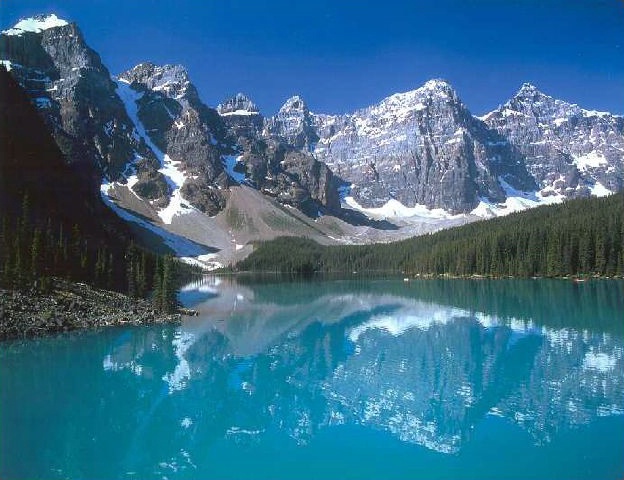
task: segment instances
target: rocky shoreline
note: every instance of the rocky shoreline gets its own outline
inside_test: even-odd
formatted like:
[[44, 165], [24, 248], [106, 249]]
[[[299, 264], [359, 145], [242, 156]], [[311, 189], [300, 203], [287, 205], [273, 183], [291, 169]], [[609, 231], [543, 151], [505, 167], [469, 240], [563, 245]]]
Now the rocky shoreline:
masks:
[[80, 329], [88, 329], [112, 326], [175, 323], [181, 322], [182, 313], [164, 314], [156, 311], [149, 301], [142, 299], [135, 299], [119, 293], [94, 288], [84, 284], [55, 279], [50, 293], [43, 293], [32, 291], [20, 291], [0, 289], [0, 341], [9, 339], [34, 337]]

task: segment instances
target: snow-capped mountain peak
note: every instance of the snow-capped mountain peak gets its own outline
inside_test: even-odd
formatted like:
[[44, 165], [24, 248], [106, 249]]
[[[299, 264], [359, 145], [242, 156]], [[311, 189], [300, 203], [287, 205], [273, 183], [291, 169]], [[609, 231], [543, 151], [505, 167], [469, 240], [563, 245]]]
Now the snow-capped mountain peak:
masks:
[[508, 140], [523, 156], [526, 165], [542, 190], [568, 197], [605, 194], [620, 190], [623, 183], [624, 119], [608, 113], [582, 109], [578, 105], [554, 98], [540, 91], [533, 84], [525, 83], [513, 97], [503, 105], [482, 118], [486, 124]]
[[519, 114], [535, 118], [538, 123], [541, 123], [555, 119], [563, 119], [572, 116], [582, 115], [582, 110], [578, 105], [569, 103], [562, 100], [556, 99], [546, 94], [530, 83], [524, 83], [515, 95], [499, 109], [504, 116], [515, 115]]
[[265, 136], [278, 136], [297, 148], [301, 148], [307, 150], [311, 150], [318, 140], [318, 135], [315, 130], [315, 115], [311, 113], [302, 97], [296, 95], [288, 98], [276, 115], [267, 120], [264, 130]]
[[291, 112], [293, 111], [302, 113], [308, 111], [307, 103], [299, 95], [295, 95], [286, 100], [286, 101], [280, 109], [279, 111], [280, 113]]
[[38, 15], [28, 18], [20, 19], [12, 28], [2, 31], [3, 34], [8, 35], [21, 35], [26, 32], [39, 33], [50, 28], [66, 26], [70, 23], [58, 17], [54, 14], [48, 14], [44, 15]]
[[428, 81], [422, 86], [418, 89], [422, 92], [427, 92], [445, 95], [455, 97], [456, 94], [453, 88], [449, 82], [443, 79], [432, 79]]
[[134, 82], [141, 84], [153, 91], [158, 91], [171, 98], [180, 98], [186, 95], [189, 89], [190, 83], [188, 72], [182, 65], [170, 65], [168, 64], [160, 66], [150, 62], [146, 62], [140, 64], [129, 70], [119, 75], [119, 80], [130, 84]]
[[533, 84], [529, 82], [524, 82], [521, 86], [517, 94], [515, 95], [521, 95], [521, 94], [525, 95], [532, 94], [541, 94], [542, 92]]
[[237, 93], [235, 96], [230, 98], [217, 106], [217, 111], [221, 116], [238, 115], [258, 115], [260, 112], [256, 104], [254, 104], [248, 96], [243, 93]]
[[387, 97], [374, 106], [363, 109], [358, 112], [360, 115], [367, 117], [371, 116], [384, 118], [392, 123], [404, 121], [414, 115], [414, 112], [423, 111], [433, 104], [439, 102], [451, 104], [461, 105], [461, 102], [452, 86], [447, 81], [439, 79], [428, 80], [423, 86], [413, 90], [401, 93], [396, 93]]
[[585, 117], [619, 117], [609, 112], [583, 109], [576, 104], [557, 99], [541, 91], [534, 85], [530, 83], [524, 83], [515, 95], [506, 103], [504, 107], [516, 108], [520, 105], [531, 105], [534, 112], [537, 112], [536, 107], [543, 112], [549, 110], [554, 110], [556, 111], [547, 113], [557, 113], [571, 115], [577, 115]]

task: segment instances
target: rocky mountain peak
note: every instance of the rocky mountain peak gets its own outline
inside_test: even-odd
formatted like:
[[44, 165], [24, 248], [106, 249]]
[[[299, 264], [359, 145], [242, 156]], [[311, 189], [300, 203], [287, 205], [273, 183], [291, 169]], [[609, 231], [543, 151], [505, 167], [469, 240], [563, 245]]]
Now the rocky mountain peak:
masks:
[[497, 118], [506, 118], [512, 116], [518, 116], [522, 117], [525, 124], [545, 125], [555, 120], [560, 124], [565, 119], [575, 116], [584, 116], [584, 112], [578, 105], [554, 98], [544, 93], [531, 83], [524, 83], [514, 96], [497, 109], [483, 117], [486, 122], [491, 124]]
[[296, 95], [291, 97], [285, 102], [276, 115], [267, 120], [264, 132], [265, 136], [276, 136], [284, 140], [297, 148], [302, 148], [306, 150], [311, 150], [319, 138], [315, 128], [315, 116], [309, 110], [304, 100], [300, 96]]
[[259, 108], [251, 100], [248, 96], [243, 93], [237, 93], [235, 96], [228, 99], [224, 102], [218, 105], [217, 108], [218, 113], [223, 116], [232, 115], [250, 115], [259, 114]]
[[578, 105], [554, 98], [542, 92], [530, 83], [525, 83], [513, 97], [503, 105], [482, 118], [487, 125], [509, 141], [523, 156], [529, 170], [543, 191], [568, 197], [604, 194], [620, 190], [624, 180], [621, 151], [624, 145], [624, 120], [608, 113], [582, 109]]
[[296, 112], [302, 114], [309, 112], [306, 102], [299, 95], [295, 95], [286, 100], [286, 101], [280, 109], [279, 112], [281, 113], [292, 112]]
[[216, 109], [221, 118], [231, 133], [233, 140], [244, 138], [249, 139], [259, 137], [262, 131], [264, 124], [264, 118], [260, 113], [259, 109], [251, 100], [248, 96], [242, 93], [237, 93], [235, 96], [218, 105]]
[[160, 92], [166, 96], [171, 98], [178, 99], [189, 93], [189, 87], [192, 87], [190, 82], [188, 73], [182, 65], [170, 65], [168, 64], [160, 66], [150, 62], [146, 62], [140, 64], [118, 76], [120, 80], [130, 84], [136, 83], [150, 90]]
[[392, 118], [392, 123], [406, 121], [415, 116], [420, 116], [432, 108], [436, 110], [442, 108], [446, 110], [448, 105], [453, 110], [466, 110], [454, 89], [447, 81], [439, 79], [434, 79], [428, 81], [422, 86], [417, 89], [401, 93], [397, 93], [387, 97], [377, 104], [359, 111], [355, 114], [365, 117], [385, 118], [389, 116]]
[[115, 92], [115, 84], [111, 81], [110, 74], [97, 53], [88, 46], [78, 26], [51, 14], [21, 20], [11, 29], [3, 31], [0, 37], [0, 60], [5, 65], [10, 66], [11, 74], [27, 92], [47, 123], [69, 163], [77, 165], [90, 174], [95, 187], [99, 188], [100, 176], [116, 179], [123, 171], [128, 160], [139, 147], [128, 133], [131, 129], [129, 120], [120, 101]]
[[44, 30], [52, 28], [65, 26], [70, 23], [58, 17], [53, 13], [51, 14], [46, 14], [38, 15], [28, 18], [20, 19], [12, 28], [2, 31], [3, 34], [8, 35], [14, 35], [19, 36], [26, 32], [40, 33]]
[[528, 95], [541, 94], [542, 92], [533, 84], [529, 82], [524, 82], [521, 86], [516, 95]]
[[455, 98], [457, 96], [455, 91], [449, 82], [443, 79], [432, 79], [428, 81], [421, 87], [417, 90], [431, 94], [435, 94], [447, 96]]
[[549, 101], [553, 101], [553, 98], [545, 94], [541, 91], [534, 85], [530, 83], [523, 83], [521, 87], [518, 91], [512, 98], [512, 100], [526, 102]]

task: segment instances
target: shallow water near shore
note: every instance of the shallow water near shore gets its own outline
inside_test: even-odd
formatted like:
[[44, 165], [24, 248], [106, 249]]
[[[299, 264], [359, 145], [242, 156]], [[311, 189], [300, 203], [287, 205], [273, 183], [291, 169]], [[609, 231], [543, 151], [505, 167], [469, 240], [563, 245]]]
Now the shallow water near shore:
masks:
[[199, 310], [200, 316], [187, 318], [182, 324], [83, 331], [45, 338], [0, 343], [0, 479], [125, 478], [355, 478], [622, 478], [624, 461], [624, 281], [505, 280], [403, 280], [359, 279], [303, 282], [260, 279], [206, 277], [184, 287], [179, 295], [185, 306]]

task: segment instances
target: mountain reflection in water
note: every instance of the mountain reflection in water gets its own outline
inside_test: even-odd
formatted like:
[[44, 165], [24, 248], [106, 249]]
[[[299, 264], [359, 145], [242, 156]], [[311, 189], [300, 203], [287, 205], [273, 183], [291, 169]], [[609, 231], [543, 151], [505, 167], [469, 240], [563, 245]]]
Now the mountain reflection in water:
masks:
[[[392, 467], [398, 479], [427, 464], [431, 470], [422, 475], [456, 478], [459, 470], [492, 477], [511, 467], [494, 464], [492, 459], [513, 463], [516, 457], [490, 456], [489, 432], [516, 438], [512, 448], [546, 448], [558, 439], [573, 438], [556, 462], [548, 455], [535, 463], [535, 477], [544, 478], [546, 469], [590, 466], [580, 477], [594, 478], [596, 464], [620, 472], [623, 463], [616, 452], [603, 462], [609, 441], [600, 445], [601, 460], [587, 463], [570, 445], [581, 445], [582, 437], [570, 437], [577, 430], [601, 423], [598, 417], [622, 418], [624, 411], [624, 368], [623, 281], [591, 281], [581, 285], [559, 280], [494, 281], [434, 280], [418, 281], [370, 280], [286, 282], [207, 277], [182, 289], [180, 296], [187, 306], [200, 310], [200, 316], [187, 318], [183, 324], [82, 332], [37, 340], [5, 342], [0, 346], [0, 376], [1, 472], [5, 478], [92, 478], [196, 476], [286, 478], [325, 477], [345, 468], [356, 478], [389, 475], [383, 453], [390, 441], [409, 448]], [[303, 451], [324, 459], [304, 474], [297, 462], [310, 463]], [[239, 471], [235, 459], [255, 452], [248, 471]], [[609, 422], [606, 435], [620, 437], [622, 423]], [[292, 469], [267, 463], [276, 455], [292, 463]], [[24, 450], [34, 452], [30, 462], [19, 461]], [[569, 476], [569, 470], [551, 470], [551, 476]], [[598, 428], [588, 442], [605, 435]], [[347, 460], [349, 444], [354, 446], [353, 460]], [[372, 444], [369, 454], [362, 454], [368, 441]]]
[[[164, 377], [171, 391], [186, 388], [219, 398], [227, 391], [227, 409], [218, 411], [226, 436], [279, 428], [301, 443], [307, 443], [319, 429], [336, 424], [359, 424], [390, 432], [399, 439], [445, 453], [457, 452], [468, 439], [474, 426], [486, 415], [504, 416], [528, 431], [537, 443], [547, 442], [563, 427], [589, 423], [595, 417], [624, 413], [623, 339], [621, 333], [621, 283], [598, 282], [581, 286], [559, 281], [454, 281], [420, 281], [405, 285], [395, 281], [345, 281], [298, 283], [279, 282], [242, 285], [230, 279], [208, 277], [183, 289], [182, 296], [203, 291], [208, 298], [194, 305], [203, 315], [183, 326], [172, 343], [179, 364]], [[554, 298], [578, 300], [580, 292], [587, 318], [577, 311], [568, 328], [561, 317], [545, 318], [539, 315], [550, 313]], [[455, 306], [449, 287], [461, 285], [460, 306]], [[607, 331], [596, 330], [596, 325], [613, 327]], [[481, 297], [484, 292], [497, 296], [489, 299]], [[527, 302], [536, 314], [528, 316]], [[447, 299], [448, 305], [430, 301]]]

